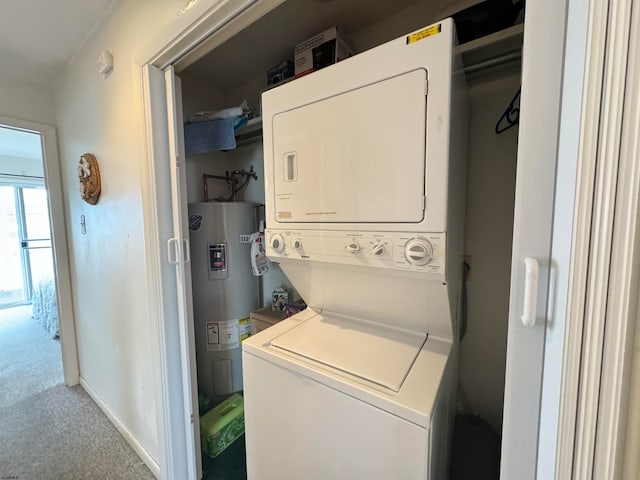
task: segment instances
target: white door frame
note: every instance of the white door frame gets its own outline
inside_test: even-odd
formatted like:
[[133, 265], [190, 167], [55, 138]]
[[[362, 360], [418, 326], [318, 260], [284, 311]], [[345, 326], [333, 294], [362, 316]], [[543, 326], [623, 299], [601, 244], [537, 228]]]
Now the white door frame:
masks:
[[[197, 411], [197, 395], [190, 400], [182, 395], [190, 389], [190, 383], [195, 382], [185, 360], [195, 356], [195, 350], [185, 351], [180, 347], [188, 342], [188, 325], [180, 324], [176, 274], [168, 274], [169, 263], [176, 260], [184, 260], [183, 244], [179, 242], [178, 255], [172, 259], [167, 259], [167, 241], [175, 238], [171, 197], [180, 193], [171, 188], [171, 157], [175, 158], [176, 130], [168, 125], [175, 119], [169, 117], [170, 99], [165, 96], [167, 77], [163, 81], [160, 76], [165, 69], [190, 52], [206, 37], [221, 31], [223, 36], [239, 30], [282, 2], [284, 0], [231, 0], [214, 6], [206, 17], [172, 39], [140, 69], [140, 80], [144, 94], [147, 154], [147, 175], [143, 175], [141, 188], [144, 207], [145, 248], [149, 280], [149, 310], [157, 316], [157, 346], [159, 370], [159, 385], [156, 397], [160, 399], [157, 409], [160, 450], [160, 479], [191, 480], [201, 476], [201, 465], [191, 463], [199, 456], [200, 438], [184, 439], [188, 431], [194, 432], [192, 412]], [[248, 11], [239, 18], [239, 13]]]
[[[593, 476], [596, 462], [611, 474], [609, 459], [603, 462], [602, 455], [615, 455], [616, 443], [610, 441], [619, 433], [608, 430], [611, 435], [602, 445], [602, 450], [596, 449], [596, 440], [600, 423], [598, 407], [600, 401], [620, 401], [619, 392], [602, 390], [606, 352], [604, 348], [605, 327], [612, 315], [617, 316], [630, 305], [623, 298], [631, 280], [631, 257], [625, 257], [626, 267], [612, 263], [612, 248], [616, 249], [613, 229], [633, 227], [625, 216], [624, 207], [616, 203], [620, 150], [631, 0], [594, 2], [590, 5], [583, 107], [580, 129], [579, 161], [576, 182], [576, 203], [573, 220], [572, 256], [560, 398], [555, 479], [589, 478]], [[618, 246], [627, 254], [633, 254], [632, 244], [627, 244], [618, 236]], [[619, 388], [623, 380], [622, 367], [619, 356], [614, 363], [621, 371], [616, 373]], [[623, 215], [623, 225], [614, 226], [614, 218]], [[592, 478], [618, 478], [605, 473]], [[620, 354], [619, 343], [610, 352]], [[626, 180], [631, 181], [634, 171], [630, 169]], [[615, 336], [620, 341], [619, 330]]]
[[574, 334], [583, 339], [581, 346], [574, 341], [567, 350], [568, 366], [564, 396], [568, 426], [574, 418], [574, 428], [563, 429], [563, 455], [559, 457], [562, 470], [557, 472], [556, 478], [632, 478], [622, 476], [627, 403], [632, 356], [632, 344], [636, 320], [638, 283], [640, 279], [640, 232], [637, 215], [640, 204], [640, 167], [638, 163], [640, 124], [640, 64], [637, 58], [639, 43], [638, 3], [631, 0], [611, 0], [594, 4], [590, 40], [594, 84], [587, 94], [585, 121], [582, 180], [585, 192], [591, 195], [584, 202], [592, 208], [589, 216], [583, 208], [583, 248], [589, 248], [590, 256], [584, 272], [586, 301], [580, 323], [576, 322]]
[[61, 348], [65, 385], [72, 386], [79, 383], [79, 369], [72, 295], [71, 279], [64, 206], [61, 170], [58, 153], [57, 137], [55, 127], [50, 125], [4, 116], [0, 116], [0, 125], [33, 133], [39, 134], [42, 140], [43, 161], [45, 185], [48, 193], [51, 230], [52, 251], [54, 262], [54, 272], [56, 287]]
[[[638, 347], [638, 307], [638, 290], [640, 281], [640, 193], [640, 91], [640, 5], [637, 1], [627, 3], [620, 20], [623, 26], [630, 17], [626, 62], [626, 80], [622, 110], [617, 112], [622, 118], [622, 124], [614, 218], [615, 222], [612, 240], [611, 272], [617, 273], [611, 276], [607, 302], [608, 306], [604, 338], [603, 360], [600, 392], [603, 392], [598, 407], [594, 465], [594, 478], [640, 478], [637, 444], [625, 439], [628, 429], [637, 438], [637, 425], [629, 424], [629, 408], [638, 398], [628, 398], [631, 394], [633, 360], [640, 355]], [[636, 382], [639, 377], [636, 371]]]
[[[619, 142], [612, 141], [617, 151], [614, 161], [616, 172], [615, 187], [607, 190], [609, 203], [614, 203], [613, 217], [610, 221], [611, 248], [609, 284], [606, 299], [607, 308], [605, 316], [602, 367], [596, 378], [599, 383], [599, 397], [595, 435], [593, 465], [593, 478], [638, 478], [639, 471], [632, 476], [629, 471], [623, 473], [624, 464], [625, 440], [633, 354], [633, 346], [638, 308], [638, 288], [640, 281], [640, 219], [638, 215], [640, 204], [640, 54], [640, 20], [638, 16], [639, 3], [629, 0], [617, 2], [618, 13], [612, 19], [612, 28], [618, 37], [611, 67], [617, 70], [612, 90], [617, 92], [616, 102], [610, 102], [609, 113], [618, 119], [620, 126], [615, 132], [619, 137]], [[630, 454], [637, 456], [637, 451]]]

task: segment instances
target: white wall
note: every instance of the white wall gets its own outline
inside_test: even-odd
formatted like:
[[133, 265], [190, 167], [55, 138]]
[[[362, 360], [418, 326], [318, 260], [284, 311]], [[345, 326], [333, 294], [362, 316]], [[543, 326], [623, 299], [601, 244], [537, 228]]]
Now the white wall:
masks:
[[467, 287], [467, 333], [460, 345], [460, 386], [473, 414], [478, 414], [500, 433], [502, 424], [502, 409], [504, 390], [512, 238], [518, 127], [514, 127], [498, 135], [494, 131], [495, 126], [521, 84], [519, 73], [469, 85], [469, 154], [467, 172], [467, 200], [465, 230], [465, 254], [471, 255], [471, 269]]
[[52, 90], [46, 87], [31, 84], [5, 77], [0, 77], [0, 115], [52, 125], [55, 124], [55, 114], [53, 94]]
[[[143, 457], [156, 473], [160, 450], [156, 413], [159, 388], [158, 357], [156, 349], [156, 320], [147, 313], [147, 267], [144, 254], [141, 176], [147, 156], [140, 67], [213, 4], [213, 0], [201, 1], [182, 16], [176, 14], [184, 4], [184, 0], [159, 0], [152, 2], [121, 0], [114, 4], [62, 74], [55, 88], [56, 123], [59, 129], [62, 171], [66, 203], [81, 377], [131, 438]], [[102, 195], [96, 207], [84, 203], [78, 194], [76, 169], [80, 155], [86, 152], [95, 154], [101, 167]], [[105, 48], [114, 55], [115, 70], [105, 79], [97, 73], [96, 59]], [[79, 223], [81, 214], [86, 217], [87, 233], [82, 235]]]

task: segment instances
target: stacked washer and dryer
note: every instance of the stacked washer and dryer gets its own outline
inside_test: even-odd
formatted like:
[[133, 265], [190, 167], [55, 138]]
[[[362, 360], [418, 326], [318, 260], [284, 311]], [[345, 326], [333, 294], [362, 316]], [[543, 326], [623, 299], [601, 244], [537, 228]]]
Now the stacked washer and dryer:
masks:
[[450, 18], [262, 94], [268, 255], [284, 271], [309, 308], [247, 339], [242, 345], [248, 479], [253, 480], [280, 479], [445, 479], [447, 475], [457, 380], [457, 316], [462, 267], [466, 140], [466, 94], [462, 70], [455, 52], [454, 22]]

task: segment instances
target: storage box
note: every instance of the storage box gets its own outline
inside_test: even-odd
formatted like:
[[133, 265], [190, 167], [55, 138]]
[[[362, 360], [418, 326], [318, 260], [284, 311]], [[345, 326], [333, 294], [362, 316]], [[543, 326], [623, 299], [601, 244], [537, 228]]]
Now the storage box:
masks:
[[282, 82], [289, 78], [294, 77], [294, 62], [287, 60], [271, 68], [267, 72], [267, 85], [272, 86]]
[[286, 312], [280, 311], [273, 311], [271, 307], [267, 306], [250, 313], [251, 331], [252, 335], [269, 327], [286, 318]]
[[337, 27], [332, 27], [317, 35], [299, 44], [295, 48], [294, 56], [295, 68], [295, 77], [297, 78], [345, 59], [353, 55], [353, 51], [344, 40], [342, 34]]
[[223, 451], [244, 433], [244, 407], [242, 395], [236, 393], [226, 399], [200, 418], [200, 425], [201, 447], [204, 453], [213, 459]]

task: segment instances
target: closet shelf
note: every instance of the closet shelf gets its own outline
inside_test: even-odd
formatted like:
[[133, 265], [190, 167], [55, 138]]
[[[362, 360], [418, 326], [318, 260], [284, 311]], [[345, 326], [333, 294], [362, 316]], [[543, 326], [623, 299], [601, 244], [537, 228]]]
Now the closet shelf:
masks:
[[[467, 78], [486, 70], [499, 67], [507, 68], [520, 62], [524, 27], [522, 23], [460, 45], [457, 48], [461, 56]], [[236, 143], [239, 147], [262, 141], [262, 117], [256, 117], [249, 120], [247, 124], [236, 132]]]
[[245, 145], [262, 140], [262, 121], [261, 117], [256, 117], [249, 120], [246, 125], [241, 128], [237, 131], [235, 135], [236, 139], [236, 143], [239, 147]]
[[520, 63], [522, 49], [524, 26], [522, 23], [471, 41], [458, 46], [457, 49], [461, 56], [465, 71], [468, 76], [487, 69], [500, 66], [504, 66], [516, 62]]

